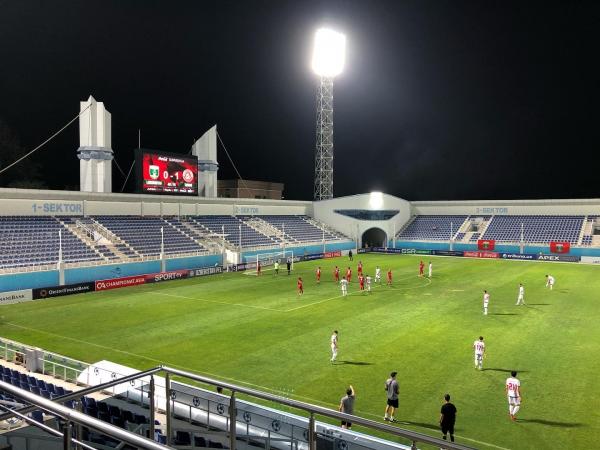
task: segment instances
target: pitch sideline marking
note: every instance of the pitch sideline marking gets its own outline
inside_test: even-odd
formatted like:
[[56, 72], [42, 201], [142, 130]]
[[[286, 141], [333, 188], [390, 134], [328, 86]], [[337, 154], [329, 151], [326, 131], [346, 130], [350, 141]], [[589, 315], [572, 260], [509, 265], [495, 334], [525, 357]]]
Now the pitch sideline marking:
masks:
[[[45, 334], [64, 339], [120, 353], [158, 363], [161, 365], [166, 364], [192, 372], [200, 373], [211, 377], [222, 378], [238, 383], [259, 388], [263, 390], [283, 394], [282, 391], [229, 377], [195, 369], [157, 359], [107, 346], [78, 339], [46, 331], [9, 322], [5, 322], [5, 324], [18, 328]], [[462, 436], [456, 435], [457, 437], [477, 443], [496, 448], [500, 450], [511, 450], [506, 448]], [[293, 397], [307, 400], [315, 404], [320, 404], [330, 406], [333, 404], [324, 401], [312, 399], [313, 398], [297, 395], [293, 395]], [[371, 413], [362, 412], [363, 415], [374, 417], [380, 417]], [[285, 395], [280, 395], [285, 398]], [[407, 422], [405, 424], [411, 424]]]

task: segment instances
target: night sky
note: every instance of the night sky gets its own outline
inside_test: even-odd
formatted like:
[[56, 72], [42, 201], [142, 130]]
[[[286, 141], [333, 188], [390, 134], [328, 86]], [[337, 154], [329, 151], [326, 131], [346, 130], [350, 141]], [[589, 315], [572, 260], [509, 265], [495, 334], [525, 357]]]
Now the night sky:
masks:
[[[324, 24], [346, 33], [348, 52], [345, 72], [334, 82], [335, 197], [378, 190], [411, 200], [555, 198], [599, 197], [600, 101], [600, 1], [493, 2], [489, 1], [241, 1], [58, 1], [0, 0], [0, 116], [20, 138], [25, 151], [31, 150], [78, 113], [80, 101], [92, 94], [112, 112], [112, 145], [117, 161], [126, 172], [132, 163], [138, 128], [142, 129], [142, 147], [180, 153], [188, 152], [194, 139], [215, 123], [243, 178], [285, 182], [284, 198], [312, 200], [314, 165], [316, 76], [309, 70], [313, 31]], [[76, 124], [31, 158], [42, 165], [41, 173], [49, 189], [79, 189], [78, 128]], [[232, 178], [236, 175], [221, 149], [219, 178]], [[113, 167], [113, 191], [120, 192], [124, 177]]]

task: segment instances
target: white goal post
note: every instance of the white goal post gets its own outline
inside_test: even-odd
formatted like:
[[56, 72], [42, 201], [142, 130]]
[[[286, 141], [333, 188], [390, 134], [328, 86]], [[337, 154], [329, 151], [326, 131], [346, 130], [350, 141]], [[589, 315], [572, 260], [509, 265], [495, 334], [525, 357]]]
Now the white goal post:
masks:
[[289, 258], [292, 271], [294, 267], [294, 254], [292, 250], [284, 250], [277, 252], [257, 254], [251, 257], [247, 257], [246, 262], [255, 264], [253, 264], [255, 270], [247, 270], [245, 273], [249, 275], [256, 275], [256, 268], [260, 262], [262, 272], [263, 271], [268, 270], [274, 270], [273, 266], [276, 261], [279, 262], [281, 270], [286, 270], [286, 264]]

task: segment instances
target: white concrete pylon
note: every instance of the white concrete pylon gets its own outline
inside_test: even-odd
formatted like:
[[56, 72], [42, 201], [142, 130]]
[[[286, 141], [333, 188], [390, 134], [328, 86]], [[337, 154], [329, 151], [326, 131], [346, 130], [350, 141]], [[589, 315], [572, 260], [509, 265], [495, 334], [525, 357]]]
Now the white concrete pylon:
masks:
[[79, 118], [79, 124], [80, 146], [77, 151], [80, 162], [80, 191], [89, 192], [112, 192], [112, 167], [113, 151], [111, 147], [111, 114], [106, 110], [103, 102], [98, 102], [90, 95], [87, 101], [80, 101], [80, 111], [83, 111]]
[[215, 125], [208, 130], [192, 145], [192, 154], [198, 157], [198, 195], [202, 197], [217, 198], [217, 173], [218, 169], [217, 152], [217, 126]]

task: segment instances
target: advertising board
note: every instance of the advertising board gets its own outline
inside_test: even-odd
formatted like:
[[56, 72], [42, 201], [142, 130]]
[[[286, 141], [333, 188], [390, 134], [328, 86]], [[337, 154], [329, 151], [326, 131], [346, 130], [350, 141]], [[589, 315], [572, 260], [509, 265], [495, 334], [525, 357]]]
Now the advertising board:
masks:
[[494, 252], [480, 251], [467, 251], [463, 252], [464, 257], [483, 258], [497, 258], [499, 257], [499, 253]]
[[208, 267], [200, 268], [196, 269], [192, 269], [188, 271], [188, 276], [189, 278], [194, 277], [204, 276], [216, 274], [219, 274], [223, 272], [223, 270], [222, 266], [212, 266]]
[[189, 274], [189, 270], [185, 269], [180, 270], [172, 271], [145, 275], [146, 283], [153, 283], [173, 280], [187, 278]]
[[526, 254], [504, 253], [500, 253], [499, 257], [503, 259], [518, 260], [535, 260], [537, 259], [537, 255], [533, 254]]
[[125, 277], [103, 280], [99, 280], [95, 282], [95, 290], [100, 291], [113, 289], [132, 286], [140, 285], [146, 283], [146, 275], [140, 275], [138, 276], [133, 276]]
[[464, 256], [464, 252], [460, 251], [434, 250], [432, 252], [433, 255], [444, 256], [451, 256], [460, 257]]
[[537, 255], [536, 257], [538, 261], [543, 261], [564, 262], [579, 262], [580, 258], [579, 256], [563, 255], [545, 255], [541, 254], [543, 255]]
[[341, 251], [333, 251], [329, 252], [325, 252], [323, 255], [325, 259], [327, 259], [337, 257], [341, 257]]
[[8, 304], [19, 303], [33, 300], [32, 289], [27, 289], [23, 290], [12, 291], [0, 292], [0, 305], [4, 304]]
[[33, 294], [33, 299], [42, 299], [76, 294], [89, 292], [93, 292], [95, 289], [95, 282], [84, 282], [82, 283], [72, 284], [68, 285], [38, 288], [32, 290]]
[[581, 256], [581, 261], [582, 263], [595, 264], [600, 264], [600, 256]]

